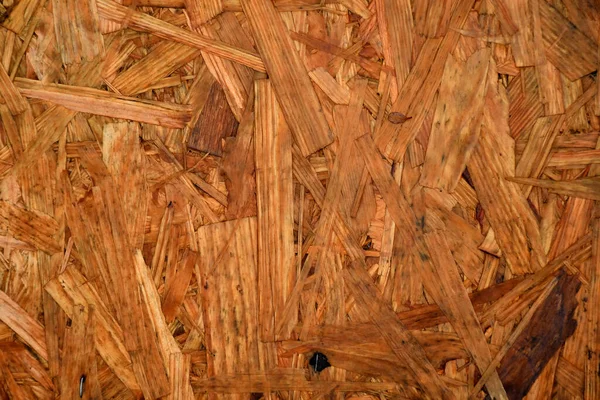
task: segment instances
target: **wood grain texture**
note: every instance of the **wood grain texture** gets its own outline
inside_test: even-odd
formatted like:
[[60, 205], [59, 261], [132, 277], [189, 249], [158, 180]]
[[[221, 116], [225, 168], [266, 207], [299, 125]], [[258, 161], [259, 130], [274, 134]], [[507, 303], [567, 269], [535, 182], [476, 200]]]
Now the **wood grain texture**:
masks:
[[[267, 357], [260, 341], [258, 305], [259, 299], [257, 280], [258, 269], [257, 248], [257, 219], [252, 217], [216, 224], [208, 225], [198, 230], [197, 235], [199, 252], [204, 255], [200, 267], [202, 309], [208, 354], [208, 376], [247, 374], [254, 371], [264, 370], [268, 366]], [[238, 332], [235, 340], [230, 340], [226, 332]], [[212, 240], [218, 237], [222, 240]]]
[[161, 79], [169, 75], [190, 61], [199, 56], [200, 50], [180, 43], [163, 41], [157, 44], [150, 53], [126, 70], [118, 74], [111, 82], [111, 86], [124, 95], [134, 95], [146, 91]]
[[223, 155], [222, 141], [231, 136], [235, 136], [239, 124], [236, 119], [230, 108], [224, 91], [219, 83], [215, 82], [211, 85], [206, 104], [202, 109], [197, 121], [191, 130], [187, 144], [189, 148], [203, 152], [213, 154], [219, 156]]
[[598, 211], [595, 202], [600, 200], [599, 32], [600, 10], [592, 1], [562, 0], [2, 0], [0, 8], [0, 398], [52, 400], [56, 398], [226, 400], [415, 399], [594, 399], [598, 397]]
[[291, 132], [285, 121], [282, 111], [277, 102], [270, 80], [260, 80], [255, 82], [255, 119], [255, 161], [257, 192], [258, 252], [258, 281], [260, 297], [261, 338], [269, 340], [275, 340], [275, 330], [291, 291], [296, 274], [294, 266], [293, 217], [292, 142]]
[[102, 56], [104, 52], [103, 42], [101, 35], [99, 24], [99, 19], [95, 0], [76, 1], [66, 0], [52, 0], [54, 22], [57, 44], [64, 65], [89, 61], [98, 56]]
[[545, 264], [545, 257], [541, 245], [539, 230], [525, 198], [520, 191], [518, 186], [502, 178], [514, 176], [513, 142], [509, 135], [509, 129], [506, 118], [508, 111], [506, 96], [501, 88], [496, 89], [490, 88], [486, 100], [487, 107], [484, 113], [484, 119], [478, 145], [475, 149], [468, 165], [475, 188], [478, 194], [483, 208], [486, 212], [500, 248], [504, 248], [503, 253], [509, 266], [516, 275], [537, 270]]
[[488, 50], [480, 50], [471, 56], [463, 65], [452, 56], [448, 58], [442, 79], [442, 84], [439, 90], [439, 96], [422, 175], [420, 183], [424, 186], [453, 191], [459, 180], [470, 155], [476, 145], [480, 126], [488, 79], [489, 54]]
[[[514, 399], [522, 398], [544, 366], [554, 353], [575, 330], [576, 322], [572, 319], [576, 304], [575, 296], [580, 286], [580, 282], [574, 277], [563, 274], [555, 288], [533, 315], [529, 327], [522, 332], [506, 355], [499, 369], [499, 373], [506, 387], [509, 398]], [[558, 318], [563, 323], [548, 325], [548, 321], [554, 321]], [[532, 359], [538, 360], [535, 364], [530, 363]]]
[[385, 155], [389, 156], [396, 160], [401, 160], [408, 145], [414, 138], [421, 126], [425, 115], [425, 111], [429, 108], [440, 82], [448, 55], [458, 42], [459, 36], [457, 29], [461, 29], [465, 21], [472, 3], [470, 0], [457, 2], [451, 18], [448, 34], [441, 39], [427, 39], [396, 101], [392, 107], [392, 112], [398, 112], [413, 118], [402, 124], [394, 124], [388, 121], [384, 121], [378, 138], [378, 145]]
[[288, 124], [301, 151], [306, 156], [331, 143], [333, 138], [324, 116], [318, 99], [311, 84], [306, 70], [294, 49], [291, 39], [280, 17], [270, 1], [262, 0], [242, 0], [242, 5], [253, 32], [257, 47], [263, 59], [281, 108]]
[[550, 4], [542, 1], [539, 10], [542, 27], [543, 39], [546, 50], [546, 55], [549, 61], [554, 65], [571, 80], [577, 79], [597, 69], [597, 44], [583, 33]]
[[72, 316], [77, 312], [77, 305], [88, 307], [93, 306], [95, 311], [94, 318], [95, 326], [89, 326], [88, 329], [94, 329], [94, 341], [97, 351], [109, 367], [129, 390], [135, 393], [141, 394], [141, 389], [131, 367], [131, 358], [127, 351], [123, 342], [123, 332], [110, 312], [105, 303], [101, 298], [94, 286], [90, 285], [82, 274], [72, 267], [68, 267], [65, 271], [48, 283], [45, 288], [67, 315]]

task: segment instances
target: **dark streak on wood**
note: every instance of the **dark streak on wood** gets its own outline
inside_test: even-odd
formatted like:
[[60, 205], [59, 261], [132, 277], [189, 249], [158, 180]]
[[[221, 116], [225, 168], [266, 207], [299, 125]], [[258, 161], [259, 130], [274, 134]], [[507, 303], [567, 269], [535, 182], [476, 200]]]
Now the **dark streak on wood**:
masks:
[[211, 87], [206, 104], [199, 118], [190, 135], [188, 146], [193, 149], [219, 156], [223, 155], [222, 144], [222, 139], [235, 135], [239, 125], [226, 99], [225, 93], [220, 84], [214, 82]]
[[529, 326], [522, 333], [503, 359], [499, 369], [499, 374], [510, 399], [522, 399], [527, 393], [548, 362], [569, 337], [573, 334], [577, 326], [577, 321], [573, 318], [577, 304], [576, 295], [581, 285], [578, 277], [567, 275], [563, 270], [558, 278], [558, 283], [546, 300], [535, 313]]

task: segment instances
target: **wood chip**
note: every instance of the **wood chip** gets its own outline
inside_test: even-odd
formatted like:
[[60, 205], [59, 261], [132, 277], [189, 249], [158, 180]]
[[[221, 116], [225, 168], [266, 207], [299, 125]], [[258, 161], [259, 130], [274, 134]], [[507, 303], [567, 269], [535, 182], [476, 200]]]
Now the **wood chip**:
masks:
[[490, 54], [488, 50], [480, 50], [471, 56], [466, 63], [460, 63], [451, 55], [446, 64], [434, 119], [433, 127], [431, 132], [420, 184], [424, 186], [453, 191], [459, 180], [470, 155], [474, 148], [477, 141], [488, 79], [488, 70]]
[[[269, 80], [258, 80], [255, 84], [256, 101], [255, 126], [255, 164], [256, 168], [259, 265], [258, 282], [260, 293], [260, 306], [261, 336], [264, 340], [275, 340], [275, 327], [281, 317], [285, 304], [289, 297], [296, 274], [294, 260], [293, 221], [292, 140], [291, 134], [275, 97], [275, 93]], [[279, 291], [274, 291], [274, 287], [279, 287]]]
[[331, 143], [333, 138], [320, 107], [320, 105], [306, 71], [294, 49], [292, 41], [282, 21], [270, 1], [262, 0], [242, 0], [242, 6], [251, 26], [259, 51], [265, 62], [265, 66], [272, 82], [273, 87], [287, 122], [302, 153], [306, 156]]

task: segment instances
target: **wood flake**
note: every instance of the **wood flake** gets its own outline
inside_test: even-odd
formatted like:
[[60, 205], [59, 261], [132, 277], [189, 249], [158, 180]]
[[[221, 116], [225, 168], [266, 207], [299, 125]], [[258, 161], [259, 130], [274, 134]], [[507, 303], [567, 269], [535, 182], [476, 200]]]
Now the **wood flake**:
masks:
[[255, 157], [257, 189], [259, 269], [258, 280], [260, 299], [261, 337], [274, 339], [274, 331], [292, 288], [292, 284], [295, 280], [293, 234], [292, 137], [276, 99], [271, 83], [267, 80], [260, 80], [255, 83], [256, 100], [255, 143]]
[[460, 63], [451, 54], [446, 64], [430, 137], [421, 179], [421, 184], [425, 186], [453, 191], [476, 144], [483, 107], [488, 78], [488, 69], [490, 54], [488, 50], [480, 50], [471, 56], [466, 63]]
[[183, 128], [190, 119], [190, 107], [168, 103], [151, 101], [144, 101], [134, 98], [130, 98], [99, 90], [59, 84], [44, 85], [36, 81], [19, 78], [17, 82], [20, 91], [24, 96], [49, 101], [75, 111], [92, 113], [107, 116], [126, 119], [158, 125], [177, 128]]
[[263, 59], [283, 113], [298, 145], [302, 152], [306, 156], [331, 143], [333, 138], [320, 107], [319, 102], [306, 71], [294, 49], [292, 41], [282, 21], [270, 1], [262, 0], [241, 0], [242, 6], [252, 28], [258, 49]]

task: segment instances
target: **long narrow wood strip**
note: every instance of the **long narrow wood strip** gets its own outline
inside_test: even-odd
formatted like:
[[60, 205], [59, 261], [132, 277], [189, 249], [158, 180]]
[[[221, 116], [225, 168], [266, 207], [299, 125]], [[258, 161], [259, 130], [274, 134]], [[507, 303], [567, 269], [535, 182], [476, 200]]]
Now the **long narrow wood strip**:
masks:
[[[554, 236], [548, 254], [553, 257], [561, 253], [580, 238], [585, 236], [590, 230], [593, 201], [579, 198], [568, 198], [565, 204], [564, 210], [554, 230]], [[579, 306], [575, 316], [575, 321], [569, 321], [556, 326], [564, 326], [565, 330], [571, 328], [571, 322], [577, 326], [571, 337], [567, 339], [561, 352], [566, 359], [583, 369], [584, 365], [583, 361], [587, 356], [586, 345], [587, 347], [587, 332], [588, 316], [584, 307]], [[585, 289], [577, 299], [581, 299], [588, 295], [588, 277], [590, 276], [591, 262], [583, 263], [579, 268], [567, 265], [567, 270], [579, 281], [585, 285]], [[597, 165], [590, 168], [590, 175], [596, 175]], [[552, 375], [550, 380], [554, 380], [555, 368], [546, 373]], [[552, 319], [561, 320], [558, 315]], [[550, 386], [549, 382], [545, 385]]]
[[306, 34], [292, 31], [290, 32], [290, 36], [293, 40], [298, 41], [310, 47], [324, 52], [329, 53], [353, 62], [359, 65], [373, 77], [377, 77], [381, 69], [379, 64], [353, 54], [349, 54], [343, 49], [328, 42], [318, 39]]
[[[203, 57], [209, 70], [222, 87], [225, 93], [228, 102], [233, 113], [238, 121], [241, 121], [243, 113], [247, 106], [247, 101], [251, 92], [254, 71], [246, 66], [218, 57], [207, 52], [203, 52]], [[216, 40], [220, 40], [250, 51], [254, 51], [253, 43], [240, 23], [234, 13], [228, 12], [216, 17], [214, 24], [206, 24], [201, 27], [201, 32], [207, 36]]]
[[191, 110], [189, 106], [170, 103], [144, 100], [122, 96], [101, 90], [58, 84], [44, 84], [40, 82], [22, 78], [18, 78], [14, 81], [21, 92], [25, 97], [46, 100], [78, 112], [84, 112], [118, 118], [126, 119], [174, 128], [184, 128], [191, 117]]
[[[316, 282], [311, 291], [308, 302], [311, 306], [307, 307], [301, 334], [301, 338], [305, 338], [311, 326], [314, 322], [315, 309], [312, 305], [316, 301], [322, 278], [332, 262], [333, 255], [332, 246], [334, 236], [333, 231], [337, 213], [343, 211], [339, 209], [342, 202], [342, 190], [350, 177], [347, 171], [348, 166], [351, 161], [353, 141], [361, 133], [359, 125], [367, 83], [366, 79], [361, 79], [352, 92], [349, 106], [339, 110], [345, 118], [342, 123], [337, 125], [337, 133], [339, 137], [339, 143], [329, 182], [323, 202], [323, 207], [316, 231], [315, 246], [318, 250], [315, 267], [315, 277]], [[301, 288], [304, 282], [298, 280], [296, 286]]]
[[199, 2], [195, 0], [184, 0], [185, 7], [190, 19], [193, 29], [199, 29], [203, 23], [204, 24], [223, 12], [223, 0], [207, 0]]
[[540, 100], [540, 93], [539, 82], [536, 74], [534, 68], [521, 68], [519, 74], [508, 84], [509, 112], [509, 124], [511, 136], [516, 139], [525, 136], [538, 118], [544, 115], [544, 107]]
[[272, 372], [266, 373], [254, 372], [246, 374], [232, 375], [223, 375], [212, 378], [192, 380], [192, 386], [197, 392], [204, 393], [230, 394], [243, 393], [262, 393], [272, 391], [284, 391], [288, 390], [318, 392], [343, 392], [391, 390], [396, 390], [396, 383], [386, 382], [348, 382], [316, 380], [306, 380], [305, 371], [300, 369], [278, 369]]
[[101, 17], [113, 21], [122, 23], [127, 22], [129, 28], [152, 32], [160, 37], [204, 50], [212, 53], [218, 56], [243, 64], [260, 72], [265, 72], [264, 65], [261, 59], [255, 54], [200, 35], [191, 31], [173, 25], [143, 13], [123, 6], [111, 0], [97, 0], [98, 12]]
[[350, 90], [345, 86], [340, 85], [327, 71], [324, 67], [318, 67], [308, 73], [312, 81], [336, 104], [348, 104], [350, 97]]
[[146, 181], [146, 168], [143, 151], [140, 142], [141, 130], [139, 124], [122, 122], [111, 124], [106, 124], [103, 131], [102, 156], [119, 190], [125, 215], [129, 240], [132, 245], [137, 248], [143, 248], [147, 208], [148, 210], [148, 191]]
[[532, 12], [530, 2], [526, 0], [510, 0], [504, 2], [509, 14], [517, 29], [512, 39], [512, 47], [515, 60], [515, 64], [519, 67], [526, 67], [535, 65], [535, 48]]
[[[307, 188], [314, 198], [318, 206], [322, 208], [326, 191], [323, 185], [320, 181], [315, 170], [308, 160], [302, 156], [297, 146], [293, 146], [292, 152], [293, 158], [293, 169], [294, 177]], [[363, 251], [360, 247], [349, 234], [349, 224], [339, 212], [334, 222], [334, 228], [335, 232], [347, 253], [353, 260], [359, 259], [364, 257]]]
[[18, 160], [21, 158], [23, 151], [23, 146], [20, 139], [19, 130], [15, 121], [10, 111], [6, 105], [0, 103], [0, 120], [2, 121], [4, 132], [8, 140], [8, 147], [10, 147], [10, 150], [14, 159]]
[[227, 205], [226, 219], [237, 219], [252, 215], [256, 215], [256, 205], [255, 182], [253, 178], [255, 172], [254, 153], [254, 123], [253, 104], [255, 96], [252, 93], [241, 121], [235, 139], [229, 139], [224, 147], [224, 155], [222, 163], [222, 168], [226, 177], [225, 181], [228, 192]]
[[169, 373], [171, 381], [171, 392], [167, 400], [189, 400], [194, 398], [193, 393], [191, 390], [190, 381], [191, 359], [191, 355], [180, 353], [171, 353], [169, 365]]
[[41, 0], [45, 3], [40, 3], [40, 0], [31, 0], [33, 1], [23, 1], [19, 2], [18, 6], [32, 7], [32, 9], [23, 9], [23, 16], [29, 19], [27, 23], [26, 30], [20, 32], [19, 36], [23, 37], [23, 41], [19, 50], [15, 58], [14, 64], [10, 73], [11, 80], [14, 80], [22, 59], [29, 47], [29, 45], [32, 39], [37, 26], [41, 18], [41, 13], [47, 0]]
[[[424, 234], [426, 244], [442, 284], [446, 293], [443, 304], [439, 304], [441, 308], [448, 317], [449, 321], [465, 343], [467, 350], [474, 360], [481, 371], [487, 370], [492, 363], [492, 356], [473, 306], [470, 302], [457, 266], [447, 243], [445, 232], [440, 230]], [[488, 390], [494, 391], [496, 398], [507, 398], [506, 392], [496, 371], [492, 368], [489, 379], [486, 383]], [[424, 287], [428, 288], [430, 285], [426, 283]]]
[[177, 267], [177, 273], [172, 275], [165, 283], [165, 290], [162, 305], [162, 310], [165, 320], [169, 323], [173, 322], [174, 317], [179, 313], [179, 309], [183, 302], [189, 286], [194, 270], [198, 256], [197, 252], [189, 251], [187, 248], [182, 258]]
[[553, 192], [560, 193], [568, 196], [596, 200], [600, 201], [600, 178], [596, 177], [578, 179], [567, 181], [558, 181], [543, 179], [512, 177], [507, 177], [508, 180], [521, 184], [549, 189]]
[[44, 0], [24, 0], [18, 2], [14, 8], [13, 7], [8, 17], [3, 24], [5, 28], [14, 32], [20, 36], [23, 34], [25, 29], [29, 26], [32, 19], [35, 18], [36, 11], [41, 8], [42, 2]]
[[[202, 226], [197, 232], [197, 242], [202, 261], [199, 266], [199, 285], [202, 301], [201, 305], [204, 323], [207, 329], [205, 334], [207, 351], [207, 377], [236, 374], [245, 374], [271, 367], [266, 349], [270, 345], [260, 342], [257, 310], [259, 298], [257, 283], [257, 225], [256, 216], [237, 220]], [[237, 340], [231, 340], [222, 332], [238, 331]], [[223, 309], [231, 310], [241, 304], [245, 305], [236, 312], [222, 313]], [[223, 243], [229, 249], [224, 252]]]
[[[600, 93], [600, 84], [600, 80], [596, 80], [597, 91], [596, 98], [595, 102], [594, 113], [596, 116], [600, 116]], [[598, 47], [597, 58], [598, 70], [600, 70], [600, 44]], [[597, 38], [600, 38], [600, 24], [598, 24], [598, 33]]]
[[564, 117], [560, 116], [551, 116], [547, 117], [542, 117], [537, 119], [529, 135], [529, 139], [521, 157], [515, 168], [516, 176], [537, 178], [543, 167], [543, 163], [544, 155], [549, 152], [555, 137], [558, 132], [558, 128], [564, 121]]
[[256, 43], [263, 60], [287, 123], [302, 153], [306, 156], [333, 142], [333, 138], [326, 121], [316, 94], [303, 64], [295, 49], [289, 34], [281, 18], [269, 0], [241, 0], [242, 6], [252, 30]]
[[[14, 50], [16, 36], [14, 32], [7, 30], [4, 37], [5, 42], [4, 47], [4, 51], [1, 57], [1, 63], [6, 72], [10, 71], [11, 61], [10, 59]], [[0, 13], [6, 13], [1, 8]]]
[[382, 38], [385, 47], [389, 47], [389, 54], [386, 54], [386, 63], [389, 58], [394, 69], [398, 92], [401, 90], [409, 74], [412, 64], [414, 28], [413, 16], [411, 4], [410, 0], [382, 0], [377, 2], [378, 17], [383, 17], [386, 21], [386, 37]]
[[596, 150], [567, 151], [562, 151], [554, 153], [549, 159], [546, 166], [549, 167], [553, 167], [569, 169], [575, 166], [582, 166], [590, 164], [600, 164], [600, 150], [594, 149]]
[[[185, 363], [186, 357], [181, 351], [178, 344], [170, 331], [160, 308], [160, 299], [156, 288], [150, 276], [149, 270], [145, 262], [140, 250], [136, 250], [134, 257], [135, 261], [136, 275], [137, 282], [142, 292], [153, 326], [157, 339], [163, 360], [165, 369], [168, 373], [171, 384], [170, 388], [172, 391], [174, 381], [187, 386], [178, 389], [182, 395], [186, 395], [185, 400], [192, 400], [193, 394], [191, 387], [189, 385], [189, 371], [188, 377], [171, 375], [171, 356], [178, 357], [183, 356], [182, 362]], [[193, 259], [195, 267], [197, 258], [197, 252], [191, 250], [192, 255], [183, 261], [190, 263]], [[184, 372], [190, 366], [182, 365]]]
[[[295, 11], [305, 9], [311, 9], [310, 7], [322, 8], [322, 0], [274, 0], [274, 2], [279, 11]], [[186, 8], [186, 0], [123, 0], [123, 5], [130, 6], [134, 4], [141, 7], [145, 6], [150, 7], [177, 8]], [[241, 12], [242, 8], [239, 0], [222, 0], [223, 10], [226, 11]], [[336, 3], [336, 0], [327, 0], [327, 3]]]
[[45, 360], [48, 360], [48, 354], [46, 346], [44, 327], [39, 322], [34, 319], [4, 292], [0, 290], [0, 320], [7, 325], [29, 346], [41, 357]]
[[74, 241], [78, 248], [83, 248], [98, 245], [105, 258], [87, 266], [97, 268], [101, 273], [102, 280], [106, 287], [111, 289], [113, 301], [120, 325], [129, 327], [123, 331], [125, 345], [132, 358], [133, 370], [145, 396], [156, 398], [166, 395], [170, 390], [151, 317], [145, 303], [139, 296], [138, 292], [129, 290], [128, 283], [136, 280], [134, 250], [129, 243], [123, 209], [114, 184], [106, 167], [94, 149], [84, 149], [80, 151], [82, 164], [98, 186], [92, 187], [92, 195], [82, 202], [75, 205], [79, 211], [78, 217], [87, 223], [89, 233], [74, 235]]
[[176, 8], [185, 8], [185, 0], [122, 0], [122, 5], [129, 6], [133, 5], [141, 7], [153, 7]]
[[545, 115], [554, 115], [564, 113], [564, 105], [562, 85], [558, 69], [548, 61], [546, 57], [541, 26], [539, 6], [539, 0], [535, 0], [529, 3], [529, 7], [532, 15], [536, 75], [539, 82], [539, 88], [540, 100], [544, 105], [545, 111]]
[[[21, 184], [21, 191], [27, 208], [32, 211], [38, 211], [53, 217], [57, 216], [54, 208], [60, 203], [54, 200], [53, 188], [56, 182], [56, 176], [55, 172], [56, 166], [52, 155], [47, 148], [43, 153], [38, 155], [37, 162], [29, 165], [17, 179]], [[64, 329], [61, 325], [65, 315], [54, 301], [45, 291], [41, 295], [46, 335], [46, 341], [50, 373], [53, 377], [58, 376], [60, 369], [59, 361], [60, 357], [59, 339], [64, 333]], [[63, 251], [50, 254], [38, 250], [34, 255], [39, 271], [41, 286], [45, 285], [58, 271], [58, 263]], [[28, 149], [37, 139], [37, 128], [31, 112], [28, 110], [18, 117], [20, 136], [24, 148]], [[64, 236], [58, 223], [58, 229], [53, 236], [60, 247], [64, 247]]]
[[85, 375], [85, 389], [84, 393], [91, 398], [101, 396], [96, 365], [95, 336], [95, 308], [93, 305], [86, 307], [80, 304], [73, 306], [73, 313], [71, 316], [71, 326], [66, 330], [63, 349], [64, 353], [61, 362], [60, 385], [61, 393], [79, 393], [81, 377]]
[[290, 294], [295, 279], [293, 229], [293, 205], [294, 199], [292, 175], [292, 137], [276, 98], [271, 83], [267, 80], [256, 80], [255, 85], [255, 155], [258, 217], [258, 281], [260, 297], [259, 308], [262, 340], [275, 340], [275, 328]]
[[[318, 327], [311, 334], [312, 339], [306, 342], [298, 341], [285, 341], [281, 343], [286, 355], [303, 352], [307, 349], [313, 349], [327, 354], [333, 365], [349, 370], [370, 375], [369, 368], [373, 367], [373, 372], [395, 379], [403, 379], [412, 378], [407, 366], [402, 363], [391, 350], [384, 337], [380, 335], [378, 327], [370, 322], [362, 323], [350, 322], [346, 325], [326, 325]], [[459, 337], [455, 333], [424, 331], [416, 330], [409, 333], [419, 342], [432, 364], [437, 367], [444, 364], [449, 359], [469, 357]], [[369, 360], [360, 366], [362, 356]], [[418, 386], [418, 382], [414, 381], [406, 384], [413, 386]], [[398, 375], [393, 369], [401, 371]]]

